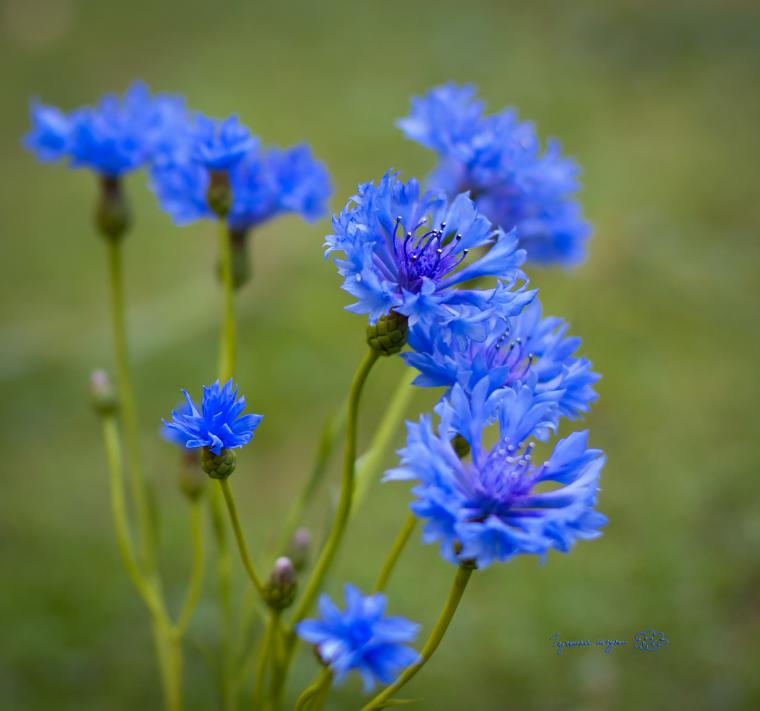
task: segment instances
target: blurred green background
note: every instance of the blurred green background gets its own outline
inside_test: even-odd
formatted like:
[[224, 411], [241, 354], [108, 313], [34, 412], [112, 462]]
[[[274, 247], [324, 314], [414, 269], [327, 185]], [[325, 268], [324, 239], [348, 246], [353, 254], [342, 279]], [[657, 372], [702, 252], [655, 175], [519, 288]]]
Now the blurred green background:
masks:
[[[104, 453], [86, 390], [90, 370], [111, 364], [104, 248], [90, 226], [95, 187], [90, 174], [39, 165], [19, 148], [32, 95], [69, 109], [144, 77], [154, 89], [184, 93], [193, 107], [218, 116], [236, 112], [266, 141], [287, 145], [306, 139], [333, 174], [337, 210], [358, 182], [377, 177], [391, 165], [419, 177], [432, 167], [432, 155], [402, 137], [392, 122], [407, 111], [409, 97], [445, 80], [474, 81], [493, 110], [512, 103], [547, 136], [555, 134], [584, 167], [583, 204], [595, 227], [588, 263], [571, 273], [554, 270], [532, 273], [548, 312], [568, 317], [602, 378], [599, 402], [588, 420], [594, 444], [609, 453], [599, 506], [611, 519], [604, 537], [540, 564], [528, 557], [477, 574], [441, 650], [405, 693], [426, 709], [760, 709], [760, 527], [757, 401], [759, 262], [760, 5], [748, 2], [436, 2], [94, 2], [67, 0], [0, 0], [0, 228], [2, 235], [0, 406], [3, 464], [0, 498], [0, 705], [5, 709], [159, 709], [160, 695], [146, 616], [119, 563], [111, 529]], [[363, 349], [363, 320], [342, 310], [349, 299], [320, 250], [328, 221], [311, 226], [286, 217], [255, 234], [255, 279], [241, 295], [240, 383], [265, 420], [233, 480], [257, 556], [306, 475], [323, 419], [340, 401]], [[160, 420], [176, 402], [182, 385], [195, 390], [215, 377], [218, 293], [213, 275], [215, 244], [211, 224], [174, 229], [137, 175], [128, 180], [137, 224], [126, 245], [129, 320], [147, 460], [160, 488], [164, 564], [173, 605], [183, 594], [188, 568], [187, 509], [176, 488], [176, 453], [156, 436]], [[347, 579], [367, 588], [405, 515], [406, 486], [375, 486], [353, 525], [330, 588]], [[414, 542], [390, 586], [391, 610], [431, 626], [453, 573], [434, 548]], [[556, 657], [547, 637], [628, 639], [649, 626], [666, 633], [671, 645], [662, 652], [575, 650]], [[402, 369], [396, 358], [373, 373], [362, 430], [365, 443]], [[216, 690], [195, 647], [188, 649], [187, 707], [216, 709]], [[194, 639], [212, 638], [216, 614], [211, 576], [193, 630]], [[333, 695], [330, 708], [357, 709], [362, 695], [355, 680]], [[295, 672], [300, 685], [312, 677], [316, 664], [304, 653]], [[322, 498], [309, 519], [317, 531], [324, 525], [328, 499]], [[409, 417], [432, 403], [424, 392], [410, 409]]]

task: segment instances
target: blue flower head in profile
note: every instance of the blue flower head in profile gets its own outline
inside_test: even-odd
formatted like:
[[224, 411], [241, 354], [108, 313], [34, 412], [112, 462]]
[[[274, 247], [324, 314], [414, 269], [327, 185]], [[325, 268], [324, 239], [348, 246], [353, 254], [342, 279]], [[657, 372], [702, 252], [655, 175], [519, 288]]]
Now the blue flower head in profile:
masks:
[[[414, 489], [413, 512], [424, 521], [423, 541], [439, 543], [442, 556], [453, 564], [471, 560], [479, 568], [508, 560], [519, 554], [536, 554], [544, 557], [551, 548], [567, 553], [576, 540], [597, 538], [607, 519], [595, 510], [599, 477], [604, 461], [602, 452], [587, 447], [588, 432], [576, 432], [558, 442], [546, 460], [537, 464], [532, 461], [532, 436], [556, 425], [552, 410], [557, 406], [552, 394], [539, 395], [527, 384], [488, 393], [489, 386], [484, 378], [468, 397], [458, 384], [453, 387], [450, 399], [437, 408], [441, 418], [437, 432], [426, 415], [417, 423], [408, 423], [408, 440], [402, 451], [400, 466], [386, 473], [385, 480], [410, 480], [418, 482]], [[461, 460], [450, 441], [457, 433], [470, 445], [471, 461]], [[482, 442], [488, 422], [498, 419], [499, 438], [491, 448]]]
[[557, 415], [573, 418], [586, 411], [597, 396], [592, 386], [600, 377], [592, 371], [591, 361], [575, 355], [581, 339], [567, 336], [568, 325], [560, 318], [541, 318], [541, 304], [536, 298], [517, 315], [497, 309], [489, 321], [489, 327], [485, 339], [477, 340], [467, 335], [455, 335], [450, 329], [420, 324], [410, 330], [408, 341], [412, 349], [401, 356], [409, 365], [421, 371], [413, 384], [426, 387], [447, 387], [447, 394], [458, 383], [468, 394], [484, 378], [488, 385], [488, 395], [502, 387], [512, 387], [534, 377], [536, 394], [561, 390]]
[[148, 164], [177, 128], [186, 112], [181, 98], [169, 95], [152, 95], [145, 84], [136, 81], [122, 97], [108, 95], [102, 98], [96, 106], [77, 109], [67, 114], [59, 109], [34, 102], [31, 109], [32, 127], [24, 139], [24, 145], [42, 161], [53, 162], [67, 158], [71, 167], [85, 167], [104, 177], [115, 178]]
[[413, 98], [410, 114], [397, 123], [407, 137], [435, 151], [440, 161], [430, 178], [430, 184], [446, 191], [449, 197], [469, 190], [480, 211], [505, 231], [516, 227], [521, 247], [525, 249], [529, 260], [535, 263], [571, 266], [583, 260], [585, 253], [585, 242], [591, 231], [574, 196], [579, 189], [577, 163], [563, 156], [558, 141], [551, 140], [544, 151], [532, 123], [519, 121], [513, 108], [486, 115], [483, 103], [475, 99], [475, 87], [447, 84], [432, 89], [422, 97]]
[[[326, 255], [343, 254], [333, 260], [344, 280], [342, 288], [358, 300], [347, 309], [356, 313], [367, 314], [372, 324], [393, 311], [407, 317], [410, 325], [422, 321], [446, 323], [467, 318], [474, 321], [485, 319], [485, 310], [491, 306], [496, 289], [484, 290], [465, 288], [468, 281], [481, 277], [493, 277], [506, 281], [511, 287], [523, 275], [519, 268], [524, 259], [524, 252], [518, 248], [516, 236], [493, 227], [490, 221], [477, 211], [472, 201], [463, 193], [449, 202], [439, 190], [421, 193], [417, 180], [402, 181], [390, 170], [379, 182], [362, 184], [341, 213], [333, 218], [333, 234], [326, 237]], [[524, 303], [526, 294], [499, 287], [500, 301]], [[481, 255], [477, 249], [488, 246], [487, 254]]]
[[[316, 220], [325, 213], [327, 200], [332, 192], [328, 171], [314, 158], [308, 146], [300, 145], [287, 149], [263, 148], [256, 144], [248, 148], [242, 158], [228, 169], [232, 203], [227, 218], [230, 229], [245, 233], [278, 215], [288, 213], [298, 214], [308, 221]], [[151, 185], [162, 207], [178, 225], [186, 225], [214, 215], [208, 205], [207, 192], [210, 178], [208, 169], [197, 160], [191, 138], [181, 138], [156, 161], [151, 170]]]
[[405, 643], [413, 642], [418, 633], [420, 627], [404, 618], [385, 616], [386, 598], [383, 594], [363, 595], [356, 587], [346, 584], [344, 593], [346, 606], [344, 612], [337, 608], [327, 595], [321, 595], [319, 602], [320, 619], [310, 619], [300, 622], [296, 627], [297, 634], [308, 643], [314, 644], [321, 659], [331, 670], [337, 683], [341, 683], [349, 671], [356, 670], [363, 680], [365, 692], [373, 690], [376, 680], [383, 684], [390, 684], [402, 670], [418, 660], [419, 654]]
[[240, 448], [250, 442], [256, 429], [262, 420], [262, 416], [254, 414], [243, 414], [247, 403], [244, 397], [238, 397], [238, 389], [231, 379], [222, 387], [218, 381], [211, 385], [203, 387], [203, 395], [200, 404], [196, 404], [185, 390], [186, 405], [174, 410], [170, 421], [163, 420], [167, 438], [188, 448], [204, 448], [216, 455], [221, 455], [223, 450]]

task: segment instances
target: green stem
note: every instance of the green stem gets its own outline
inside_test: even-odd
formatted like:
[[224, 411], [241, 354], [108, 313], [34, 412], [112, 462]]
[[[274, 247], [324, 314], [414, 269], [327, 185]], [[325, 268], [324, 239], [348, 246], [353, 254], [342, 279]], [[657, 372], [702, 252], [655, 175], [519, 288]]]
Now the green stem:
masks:
[[278, 555], [284, 552], [297, 527], [302, 524], [305, 511], [315, 495], [324, 477], [330, 457], [338, 440], [343, 432], [347, 415], [347, 403], [343, 403], [337, 414], [327, 419], [321, 435], [315, 459], [309, 479], [299, 495], [291, 506], [274, 548]]
[[191, 502], [192, 569], [191, 578], [187, 593], [176, 626], [176, 631], [180, 638], [184, 635], [197, 605], [199, 599], [203, 581], [205, 560], [204, 551], [201, 501], [196, 499]]
[[385, 707], [393, 695], [415, 676], [431, 657], [438, 647], [446, 632], [455, 613], [473, 571], [473, 567], [459, 566], [449, 596], [443, 609], [423, 648], [419, 660], [404, 671], [395, 682], [382, 691], [363, 707], [361, 711], [371, 711]]
[[129, 529], [126, 507], [121, 459], [121, 446], [116, 420], [112, 415], [102, 416], [102, 427], [109, 468], [111, 505], [118, 549], [125, 568], [132, 582], [145, 603], [151, 615], [153, 634], [167, 709], [171, 711], [178, 711], [181, 707], [182, 663], [182, 652], [178, 636], [173, 628], [160, 593], [156, 588], [155, 578], [146, 578], [139, 566], [135, 557]]
[[234, 308], [234, 288], [230, 238], [225, 220], [219, 220], [218, 227], [218, 235], [220, 270], [220, 276], [222, 284], [223, 298], [221, 349], [219, 370], [221, 383], [225, 382], [234, 375], [236, 359], [236, 326]]
[[295, 711], [317, 711], [323, 708], [332, 680], [332, 674], [329, 668], [325, 667], [311, 685], [304, 690], [298, 698], [295, 707]]
[[405, 546], [416, 527], [417, 523], [417, 518], [414, 514], [410, 512], [403, 526], [399, 532], [385, 561], [373, 588], [374, 592], [380, 592], [384, 590], [392, 572]]
[[365, 356], [355, 374], [349, 396], [346, 436], [343, 463], [340, 499], [331, 531], [293, 616], [293, 625], [304, 619], [319, 591], [323, 580], [338, 548], [349, 519], [354, 489], [354, 476], [356, 455], [358, 411], [361, 394], [368, 375], [378, 356], [378, 351], [370, 349]]
[[233, 631], [232, 596], [232, 569], [230, 553], [225, 525], [224, 506], [222, 493], [218, 487], [209, 487], [209, 499], [212, 523], [217, 551], [217, 566], [218, 596], [222, 627], [221, 648], [221, 686], [223, 706], [227, 709], [233, 702], [231, 697], [232, 691], [228, 679], [230, 674], [232, 661], [231, 646]]
[[410, 385], [416, 374], [412, 368], [406, 368], [401, 377], [368, 450], [358, 460], [356, 466], [356, 490], [352, 514], [355, 514], [366, 496], [378, 470], [382, 464], [390, 449], [394, 438], [397, 433], [415, 389]]
[[[128, 464], [130, 471], [130, 487], [135, 506], [138, 522], [141, 557], [151, 575], [156, 574], [156, 538], [155, 522], [150, 509], [150, 495], [148, 483], [144, 477], [141, 468], [139, 424], [129, 362], [126, 330], [121, 241], [117, 239], [107, 239], [111, 298], [111, 315], [114, 352], [117, 370], [120, 404], [124, 425]], [[160, 580], [156, 577], [157, 584], [160, 589]]]
[[274, 665], [274, 660], [272, 656], [272, 645], [275, 633], [279, 623], [280, 612], [272, 609], [270, 617], [265, 628], [265, 632], [260, 644], [256, 667], [254, 683], [253, 706], [254, 710], [263, 708], [266, 670], [268, 664]]
[[234, 498], [227, 478], [218, 480], [225, 500], [243, 564], [253, 585], [261, 596], [264, 597], [264, 586], [257, 572], [250, 556], [240, 522]]

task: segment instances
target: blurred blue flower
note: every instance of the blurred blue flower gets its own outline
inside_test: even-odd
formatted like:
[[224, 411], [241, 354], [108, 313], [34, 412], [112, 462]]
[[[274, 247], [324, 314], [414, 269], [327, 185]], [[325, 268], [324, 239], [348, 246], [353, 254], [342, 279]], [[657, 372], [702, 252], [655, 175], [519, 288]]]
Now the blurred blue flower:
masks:
[[128, 89], [123, 98], [113, 95], [104, 96], [95, 107], [84, 107], [67, 114], [54, 107], [33, 103], [31, 108], [32, 128], [24, 138], [24, 145], [41, 160], [48, 162], [68, 158], [71, 167], [86, 167], [105, 177], [118, 177], [150, 162], [184, 119], [185, 110], [182, 98], [168, 95], [152, 95], [144, 83], [136, 82]]
[[262, 420], [262, 416], [254, 414], [242, 414], [246, 406], [245, 397], [238, 397], [238, 390], [231, 378], [222, 388], [218, 380], [210, 386], [204, 386], [202, 400], [199, 406], [193, 401], [187, 391], [183, 390], [187, 404], [172, 411], [172, 421], [163, 420], [166, 432], [167, 439], [187, 448], [205, 447], [218, 456], [223, 449], [241, 448], [252, 439], [253, 433]]
[[385, 616], [386, 598], [382, 593], [364, 596], [356, 587], [346, 584], [344, 592], [346, 606], [345, 611], [339, 610], [325, 594], [321, 596], [319, 602], [320, 619], [309, 619], [299, 623], [296, 627], [297, 634], [307, 642], [316, 645], [319, 656], [332, 672], [337, 683], [341, 683], [349, 671], [354, 670], [359, 672], [363, 680], [365, 693], [373, 689], [377, 678], [382, 684], [390, 684], [402, 670], [418, 660], [419, 654], [412, 648], [404, 644], [413, 641], [418, 634], [419, 626], [403, 618]]
[[[320, 218], [326, 211], [326, 203], [332, 191], [328, 172], [321, 163], [314, 159], [308, 146], [300, 145], [287, 149], [253, 147], [241, 160], [230, 169], [229, 177], [233, 203], [227, 220], [231, 228], [244, 231], [255, 227], [279, 214], [296, 213], [310, 221]], [[206, 193], [209, 181], [209, 171], [194, 159], [191, 146], [181, 138], [156, 161], [151, 171], [151, 185], [165, 211], [170, 214], [176, 224], [185, 225], [200, 219], [214, 216], [207, 203]]]
[[[472, 561], [480, 568], [526, 553], [544, 556], [551, 547], [566, 553], [576, 540], [597, 538], [607, 519], [595, 510], [599, 477], [604, 461], [601, 451], [587, 448], [588, 432], [576, 432], [558, 442], [543, 464], [533, 465], [531, 455], [534, 445], [527, 441], [538, 432], [554, 427], [554, 403], [550, 394], [539, 394], [528, 384], [489, 393], [489, 384], [486, 378], [476, 385], [469, 397], [458, 383], [453, 387], [450, 399], [437, 408], [441, 417], [438, 431], [434, 431], [430, 418], [424, 415], [418, 423], [409, 423], [407, 444], [400, 452], [400, 466], [386, 473], [385, 480], [413, 480], [419, 482], [412, 491], [416, 498], [411, 507], [414, 513], [425, 521], [423, 536], [424, 542], [438, 542], [444, 558], [453, 563]], [[450, 440], [457, 433], [470, 444], [471, 461], [460, 460]], [[483, 436], [494, 417], [498, 420], [499, 439], [490, 449], [482, 443]]]
[[407, 137], [435, 151], [440, 160], [430, 179], [430, 185], [444, 189], [450, 197], [468, 190], [479, 209], [495, 224], [506, 230], [516, 228], [521, 247], [525, 249], [530, 262], [571, 266], [583, 260], [585, 253], [585, 242], [591, 231], [572, 195], [579, 190], [577, 163], [562, 155], [558, 141], [550, 140], [544, 152], [532, 123], [519, 121], [513, 108], [490, 115], [485, 114], [483, 103], [475, 99], [475, 87], [447, 84], [431, 89], [425, 96], [413, 98], [410, 115], [397, 122]]
[[248, 128], [241, 124], [237, 116], [231, 116], [223, 120], [216, 120], [197, 114], [195, 120], [192, 131], [193, 141], [192, 146], [193, 156], [195, 160], [209, 170], [216, 171], [228, 171], [258, 145], [258, 139], [252, 136]]
[[[525, 382], [529, 374], [536, 378], [535, 392], [561, 391], [557, 414], [573, 418], [586, 411], [597, 396], [592, 385], [599, 379], [588, 360], [574, 355], [580, 344], [580, 339], [566, 336], [568, 326], [561, 318], [541, 318], [541, 303], [535, 299], [518, 315], [498, 309], [491, 315], [487, 336], [481, 340], [453, 334], [450, 329], [419, 324], [411, 329], [408, 338], [412, 351], [400, 355], [408, 364], [421, 372], [413, 384], [426, 387], [446, 387], [450, 390], [457, 383], [467, 392], [471, 392], [476, 384], [486, 379], [489, 394], [497, 389]], [[525, 292], [532, 296], [536, 292]]]
[[[393, 310], [408, 317], [411, 326], [421, 320], [447, 323], [467, 317], [469, 321], [483, 321], [496, 295], [503, 302], [525, 299], [524, 294], [500, 287], [487, 291], [454, 287], [480, 277], [494, 277], [507, 280], [510, 286], [523, 275], [519, 268], [524, 259], [524, 252], [518, 249], [516, 236], [493, 227], [488, 219], [479, 213], [467, 195], [459, 195], [449, 203], [440, 191], [430, 191], [421, 195], [418, 182], [412, 179], [405, 183], [389, 170], [379, 182], [362, 184], [341, 213], [333, 218], [333, 233], [326, 238], [326, 256], [338, 252], [346, 257], [333, 260], [344, 280], [342, 288], [358, 300], [347, 309], [356, 313], [367, 314], [371, 323]], [[475, 253], [464, 263], [471, 251], [488, 246], [486, 255]]]

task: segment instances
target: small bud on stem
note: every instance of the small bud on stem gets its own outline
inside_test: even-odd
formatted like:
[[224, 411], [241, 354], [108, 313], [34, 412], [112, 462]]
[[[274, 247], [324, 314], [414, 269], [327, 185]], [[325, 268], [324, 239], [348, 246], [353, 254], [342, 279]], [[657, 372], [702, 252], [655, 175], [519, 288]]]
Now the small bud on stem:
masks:
[[93, 404], [96, 411], [103, 416], [112, 415], [116, 413], [118, 409], [118, 399], [112, 383], [107, 373], [103, 370], [95, 370], [90, 377], [90, 386]]
[[276, 560], [271, 573], [269, 580], [265, 586], [265, 596], [267, 604], [273, 609], [280, 610], [287, 608], [291, 605], [295, 597], [297, 585], [297, 579], [296, 570], [291, 560], [287, 557], [281, 557]]
[[287, 555], [291, 560], [296, 570], [300, 572], [308, 565], [312, 536], [308, 528], [303, 527], [297, 529], [294, 533], [289, 543], [287, 550]]
[[179, 486], [181, 491], [192, 501], [197, 500], [202, 494], [204, 490], [206, 482], [206, 476], [201, 468], [197, 450], [193, 449], [184, 449], [182, 452], [179, 473]]

